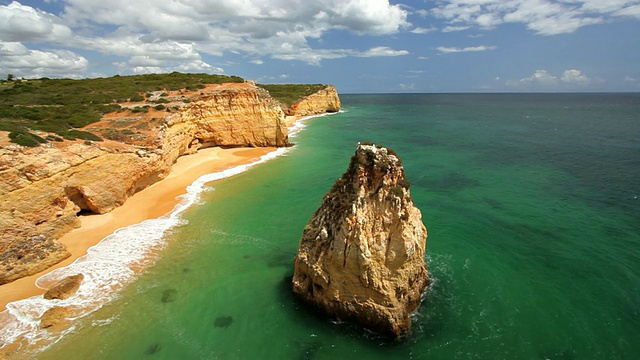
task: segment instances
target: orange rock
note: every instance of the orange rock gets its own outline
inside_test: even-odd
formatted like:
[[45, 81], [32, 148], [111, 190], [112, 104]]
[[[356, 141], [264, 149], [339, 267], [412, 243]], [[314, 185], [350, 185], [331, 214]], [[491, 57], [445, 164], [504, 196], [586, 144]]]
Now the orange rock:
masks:
[[291, 105], [287, 111], [287, 115], [292, 116], [306, 116], [325, 113], [328, 112], [338, 112], [341, 107], [341, 102], [335, 87], [330, 85], [323, 89], [306, 97], [300, 101]]
[[374, 331], [395, 337], [401, 337], [409, 331], [411, 326], [409, 315], [420, 306], [422, 295], [429, 281], [424, 257], [425, 253], [427, 232], [421, 218], [421, 211], [413, 205], [400, 158], [387, 148], [359, 144], [347, 171], [324, 197], [322, 204], [305, 227], [295, 261], [294, 275], [292, 281], [294, 292], [307, 302], [321, 309], [332, 317], [344, 320], [352, 320]]

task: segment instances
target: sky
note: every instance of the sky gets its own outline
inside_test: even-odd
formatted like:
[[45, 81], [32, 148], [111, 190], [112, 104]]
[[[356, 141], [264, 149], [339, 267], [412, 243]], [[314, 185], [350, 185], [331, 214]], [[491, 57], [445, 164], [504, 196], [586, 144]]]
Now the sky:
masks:
[[0, 78], [11, 74], [19, 78], [80, 78], [152, 73], [181, 72], [235, 75], [261, 83], [322, 83], [335, 85], [340, 93], [481, 92], [553, 92], [640, 91], [640, 0], [266, 0], [0, 0]]

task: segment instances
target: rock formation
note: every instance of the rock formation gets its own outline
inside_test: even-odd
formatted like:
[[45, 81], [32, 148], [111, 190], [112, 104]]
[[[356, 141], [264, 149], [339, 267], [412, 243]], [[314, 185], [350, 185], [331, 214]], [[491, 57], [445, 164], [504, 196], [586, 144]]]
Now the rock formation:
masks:
[[[113, 118], [106, 116], [98, 123], [91, 124], [85, 129], [103, 135], [129, 123], [128, 130], [136, 135], [121, 141], [106, 140], [102, 142], [66, 141], [61, 143], [50, 143], [34, 148], [27, 148], [13, 144], [0, 147], [0, 275], [0, 285], [43, 270], [70, 256], [57, 239], [79, 225], [78, 213], [104, 214], [123, 204], [129, 196], [167, 176], [178, 157], [195, 152], [200, 148], [214, 146], [289, 146], [288, 133], [282, 108], [265, 90], [250, 83], [211, 85], [194, 93], [182, 93], [170, 99], [167, 105], [176, 111], [151, 111], [143, 118], [137, 113], [119, 113]], [[321, 106], [314, 108], [318, 113], [336, 110], [332, 105], [323, 110]]]
[[40, 328], [44, 329], [49, 328], [58, 324], [64, 320], [72, 315], [72, 310], [68, 307], [55, 306], [45, 311], [41, 318], [40, 323]]
[[411, 324], [409, 315], [420, 306], [421, 296], [429, 281], [424, 257], [427, 233], [421, 218], [421, 211], [414, 206], [400, 158], [390, 149], [369, 144], [359, 144], [346, 173], [339, 178], [328, 193], [304, 230], [295, 261], [294, 275], [292, 280], [293, 291], [308, 303], [341, 320], [352, 320], [376, 332], [400, 338], [409, 331]]
[[340, 110], [341, 104], [338, 94], [334, 86], [330, 85], [317, 92], [308, 96], [293, 104], [286, 110], [286, 114], [290, 116], [305, 116], [328, 112], [336, 112]]
[[65, 278], [56, 283], [44, 294], [44, 298], [49, 300], [54, 299], [58, 299], [62, 300], [66, 299], [77, 292], [84, 278], [84, 274], [77, 274]]

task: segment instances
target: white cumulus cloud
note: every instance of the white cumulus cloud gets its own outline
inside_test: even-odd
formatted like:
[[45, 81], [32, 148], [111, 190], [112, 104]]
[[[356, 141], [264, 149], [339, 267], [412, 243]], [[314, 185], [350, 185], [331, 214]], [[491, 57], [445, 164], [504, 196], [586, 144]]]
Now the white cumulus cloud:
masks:
[[79, 78], [88, 69], [88, 60], [84, 57], [67, 50], [52, 50], [46, 51], [29, 49], [19, 42], [4, 42], [0, 41], [0, 68], [7, 73], [11, 73], [18, 77], [31, 78], [38, 78], [46, 76], [57, 77]]
[[566, 82], [564, 83], [572, 84], [585, 85], [590, 83], [591, 79], [581, 72], [581, 71], [573, 69], [564, 71], [561, 77], [561, 81]]
[[25, 42], [26, 41], [40, 41], [44, 40], [61, 41], [67, 40], [71, 36], [72, 32], [60, 19], [55, 16], [50, 14], [19, 3], [15, 1], [7, 5], [0, 5], [0, 40], [5, 41]]
[[547, 70], [536, 70], [532, 76], [518, 80], [521, 85], [538, 85], [548, 87], [555, 86], [558, 82], [558, 78], [549, 73]]

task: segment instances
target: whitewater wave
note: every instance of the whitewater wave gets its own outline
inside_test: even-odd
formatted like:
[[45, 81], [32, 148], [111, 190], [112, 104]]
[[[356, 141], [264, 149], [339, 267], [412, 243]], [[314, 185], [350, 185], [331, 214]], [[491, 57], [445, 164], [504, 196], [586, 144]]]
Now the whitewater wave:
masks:
[[[115, 298], [120, 290], [135, 279], [140, 270], [147, 268], [155, 261], [158, 252], [168, 245], [165, 235], [169, 230], [187, 223], [180, 215], [191, 206], [199, 203], [202, 194], [213, 189], [205, 184], [242, 173], [252, 167], [284, 155], [293, 148], [278, 148], [252, 163], [240, 165], [226, 170], [201, 176], [186, 188], [186, 194], [179, 196], [179, 203], [167, 214], [159, 218], [149, 219], [137, 224], [118, 229], [87, 250], [87, 254], [75, 260], [72, 264], [52, 271], [37, 279], [36, 284], [40, 288], [49, 289], [57, 282], [69, 276], [83, 273], [84, 279], [76, 293], [64, 300], [47, 300], [41, 295], [9, 303], [6, 310], [0, 313], [0, 350], [12, 344], [20, 348], [31, 345], [37, 345], [40, 351], [46, 349], [68, 333], [74, 330], [73, 326], [58, 332], [40, 328], [40, 319], [45, 312], [55, 306], [68, 308], [70, 315], [69, 319], [73, 320], [89, 315]], [[305, 121], [325, 114], [301, 118], [289, 128], [291, 138], [306, 127]]]

